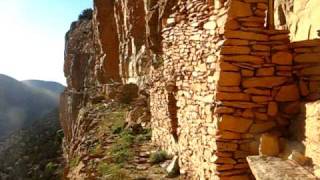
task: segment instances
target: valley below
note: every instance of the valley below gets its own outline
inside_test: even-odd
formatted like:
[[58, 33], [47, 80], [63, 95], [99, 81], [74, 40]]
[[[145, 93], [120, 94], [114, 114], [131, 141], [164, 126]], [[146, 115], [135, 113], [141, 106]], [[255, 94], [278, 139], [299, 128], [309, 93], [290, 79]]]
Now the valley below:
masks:
[[60, 179], [62, 171], [62, 150], [61, 146], [63, 135], [59, 121], [59, 111], [58, 109], [60, 94], [64, 89], [64, 86], [58, 83], [36, 80], [18, 81], [8, 76], [0, 74], [0, 164], [0, 180], [11, 180], [46, 179]]

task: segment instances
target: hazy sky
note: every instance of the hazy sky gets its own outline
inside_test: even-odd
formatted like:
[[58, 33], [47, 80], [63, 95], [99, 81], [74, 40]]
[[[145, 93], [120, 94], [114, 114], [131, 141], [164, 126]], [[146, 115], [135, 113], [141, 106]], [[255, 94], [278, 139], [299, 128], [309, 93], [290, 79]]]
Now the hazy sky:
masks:
[[65, 84], [63, 72], [64, 44], [64, 35], [69, 28], [72, 21], [76, 20], [81, 11], [92, 6], [92, 0], [0, 0], [0, 74], [5, 74], [10, 76], [19, 80], [32, 79], [37, 79], [55, 81]]

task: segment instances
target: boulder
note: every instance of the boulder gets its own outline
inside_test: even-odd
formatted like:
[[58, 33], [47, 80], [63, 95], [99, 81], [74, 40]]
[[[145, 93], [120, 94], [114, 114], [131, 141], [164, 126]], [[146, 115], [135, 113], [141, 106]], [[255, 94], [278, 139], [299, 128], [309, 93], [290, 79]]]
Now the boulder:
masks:
[[133, 99], [138, 97], [138, 93], [139, 89], [137, 85], [135, 84], [129, 83], [131, 84], [126, 84], [120, 87], [120, 91], [121, 93], [119, 99], [120, 97], [120, 102], [124, 103], [128, 103], [132, 102]]
[[307, 164], [310, 160], [311, 159], [305, 156], [299, 152], [295, 150], [294, 149], [288, 158], [289, 159], [294, 161], [303, 166], [303, 165]]
[[166, 177], [171, 178], [178, 176], [180, 173], [179, 161], [179, 157], [178, 156], [174, 156], [171, 162], [167, 167], [166, 169], [167, 173], [168, 173]]

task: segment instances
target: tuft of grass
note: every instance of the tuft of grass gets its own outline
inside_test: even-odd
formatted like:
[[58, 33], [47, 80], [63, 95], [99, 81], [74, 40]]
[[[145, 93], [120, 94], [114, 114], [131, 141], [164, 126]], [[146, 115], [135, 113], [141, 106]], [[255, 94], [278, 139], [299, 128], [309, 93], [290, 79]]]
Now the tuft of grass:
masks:
[[116, 141], [116, 143], [111, 146], [111, 154], [112, 158], [115, 163], [122, 163], [131, 159], [133, 156], [134, 155], [132, 151], [131, 147], [134, 142], [134, 138], [136, 138], [128, 131], [124, 131], [120, 134], [120, 138]]
[[105, 134], [106, 132], [110, 132], [113, 134], [119, 134], [124, 130], [125, 124], [125, 120], [127, 109], [127, 107], [123, 106], [125, 107], [119, 107], [119, 109], [117, 111], [113, 112], [108, 112], [104, 120], [100, 122], [99, 128], [98, 131], [99, 134]]
[[113, 134], [117, 134], [121, 133], [124, 129], [125, 125], [125, 121], [126, 111], [119, 111], [111, 113], [109, 117], [110, 121], [112, 121], [112, 124], [111, 129]]
[[120, 122], [116, 122], [112, 124], [111, 128], [112, 134], [120, 134], [124, 129], [125, 124], [124, 121], [118, 121]]
[[151, 135], [152, 137], [151, 130], [152, 129], [144, 129], [144, 130], [140, 135], [139, 133], [136, 137], [136, 141], [139, 143], [141, 143], [145, 141], [151, 140]]
[[150, 162], [153, 164], [157, 164], [165, 161], [169, 158], [168, 154], [164, 151], [160, 150], [162, 151], [158, 151], [156, 152], [151, 154], [150, 157]]
[[101, 144], [96, 144], [96, 145], [90, 148], [89, 151], [91, 155], [96, 155], [103, 154], [104, 150], [102, 148]]
[[121, 168], [119, 165], [111, 164], [103, 162], [100, 162], [98, 166], [98, 171], [103, 177], [104, 178], [110, 180], [120, 180], [127, 179], [127, 175], [126, 174]]
[[69, 163], [69, 166], [72, 168], [76, 167], [80, 162], [80, 158], [81, 157], [77, 156], [73, 158], [72, 158]]
[[46, 164], [45, 171], [47, 174], [53, 173], [57, 168], [57, 165], [52, 162], [50, 162]]

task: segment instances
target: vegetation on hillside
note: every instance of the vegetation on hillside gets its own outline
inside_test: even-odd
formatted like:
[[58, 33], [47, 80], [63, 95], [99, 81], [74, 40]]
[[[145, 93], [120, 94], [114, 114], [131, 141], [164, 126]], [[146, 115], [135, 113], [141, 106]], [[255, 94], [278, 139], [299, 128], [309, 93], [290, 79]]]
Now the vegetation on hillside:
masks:
[[42, 119], [36, 121], [28, 128], [18, 131], [11, 135], [3, 145], [5, 148], [0, 151], [0, 179], [6, 180], [5, 179], [11, 180], [21, 179], [26, 180], [30, 179], [49, 180], [60, 179], [60, 176], [62, 168], [62, 163], [61, 158], [62, 154], [61, 149], [61, 143], [63, 135], [62, 130], [60, 130], [58, 118], [58, 111], [55, 110]]

